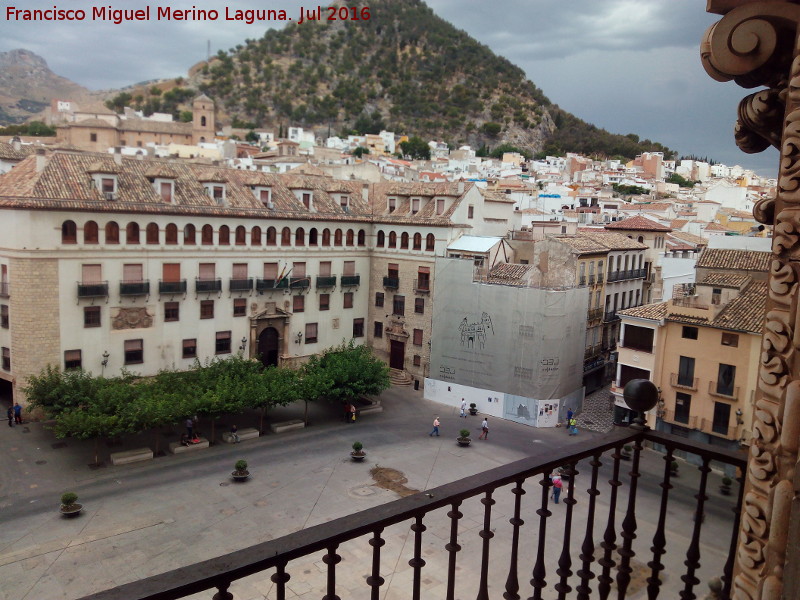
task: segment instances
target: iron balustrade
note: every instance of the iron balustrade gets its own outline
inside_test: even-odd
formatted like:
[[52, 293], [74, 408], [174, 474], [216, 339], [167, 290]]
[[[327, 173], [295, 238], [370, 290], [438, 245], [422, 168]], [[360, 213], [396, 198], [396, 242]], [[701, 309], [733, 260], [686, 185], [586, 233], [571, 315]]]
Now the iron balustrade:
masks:
[[592, 286], [595, 285], [595, 281], [596, 281], [595, 275], [589, 275], [588, 281], [588, 285]]
[[671, 373], [670, 378], [670, 385], [673, 387], [697, 391], [698, 387], [699, 378], [695, 377], [687, 377], [677, 373]]
[[430, 279], [414, 279], [414, 291], [422, 293], [428, 293], [431, 291], [430, 284]]
[[[701, 555], [700, 536], [703, 527], [711, 461], [723, 462], [742, 473], [746, 467], [746, 454], [659, 432], [628, 427], [566, 446], [555, 444], [533, 452], [532, 456], [453, 482], [217, 557], [86, 596], [80, 600], [173, 600], [216, 589], [215, 598], [234, 598], [228, 590], [239, 579], [270, 570], [276, 599], [285, 600], [293, 562], [306, 557], [315, 561], [320, 552], [326, 573], [326, 599], [337, 599], [337, 568], [349, 543], [356, 546], [353, 556], [371, 556], [359, 564], [358, 574], [369, 568], [369, 576], [346, 579], [349, 591], [362, 584], [370, 589], [370, 600], [379, 600], [385, 580], [381, 575], [382, 546], [397, 542], [397, 535], [383, 535], [387, 528], [398, 524], [409, 525], [410, 578], [408, 598], [420, 600], [426, 561], [443, 533], [448, 539], [439, 546], [446, 569], [438, 571], [446, 581], [446, 600], [455, 599], [459, 560], [480, 562], [474, 573], [477, 599], [489, 600], [489, 587], [503, 588], [505, 600], [519, 600], [524, 597], [541, 600], [544, 590], [555, 590], [564, 599], [575, 589], [577, 600], [608, 599], [613, 583], [617, 588], [614, 598], [626, 599], [635, 562], [646, 566], [647, 598], [657, 598], [665, 582], [661, 572], [683, 570], [681, 578], [669, 577], [666, 583], [678, 585], [682, 599], [695, 599]], [[688, 545], [667, 549], [668, 536], [677, 523], [670, 502], [673, 454], [680, 450], [700, 457], [694, 522], [679, 524], [686, 529]], [[733, 565], [744, 488], [740, 479], [728, 538], [723, 538], [728, 551], [725, 561], [716, 566], [723, 580], [722, 599], [730, 599]], [[571, 483], [564, 486], [564, 519], [556, 521], [556, 535], [549, 534], [551, 475], [560, 471]], [[644, 442], [664, 448], [662, 471], [654, 474], [639, 471]], [[647, 476], [653, 489], [659, 488], [657, 514], [637, 508], [639, 478]], [[468, 503], [470, 521], [479, 523], [473, 554], [458, 555], [469, 532], [459, 530]], [[508, 505], [510, 527], [500, 528], [492, 508], [500, 499]], [[509, 558], [489, 569], [491, 546], [502, 544], [494, 553]], [[438, 529], [429, 542], [425, 535], [428, 523]], [[521, 589], [520, 575], [529, 581], [531, 588]], [[602, 494], [608, 509], [596, 502]], [[672, 588], [663, 597], [678, 597]], [[702, 556], [706, 567], [713, 556]], [[676, 544], [684, 538], [670, 535]], [[638, 521], [649, 524], [642, 531]], [[643, 538], [634, 548], [633, 539]], [[666, 554], [670, 564], [661, 561]]]
[[360, 285], [360, 275], [356, 274], [351, 276], [343, 275], [341, 278], [341, 287], [349, 287], [356, 286]]
[[222, 282], [220, 278], [212, 279], [205, 279], [197, 278], [196, 281], [195, 291], [198, 293], [221, 292], [222, 288]]
[[253, 278], [231, 278], [229, 281], [229, 291], [233, 292], [236, 291], [249, 291], [253, 289]]
[[274, 289], [288, 289], [289, 285], [289, 280], [285, 278], [281, 279], [263, 279], [259, 278], [256, 282], [256, 287], [257, 291], [266, 291]]
[[585, 286], [586, 284], [586, 276], [580, 276], [579, 279], [579, 286]]
[[614, 282], [619, 280], [620, 278], [620, 271], [612, 271], [614, 272], [609, 272], [607, 278], [608, 282]]
[[120, 296], [137, 296], [148, 295], [150, 292], [150, 284], [149, 280], [128, 281], [124, 280], [120, 282], [120, 287], [119, 292]]
[[601, 273], [597, 275], [597, 282], [598, 284], [602, 284], [604, 281], [604, 275]]
[[105, 282], [82, 283], [78, 282], [77, 294], [79, 298], [84, 298], [107, 297], [109, 289], [108, 282], [104, 281]]
[[0, 282], [0, 297], [8, 298], [9, 296], [9, 283], [7, 282]]
[[725, 385], [717, 381], [709, 381], [709, 394], [715, 396], [731, 400], [737, 400], [739, 397], [739, 386], [731, 386], [727, 389], [725, 389]]
[[596, 320], [602, 318], [604, 312], [603, 308], [596, 308], [594, 309], [589, 309], [587, 313], [587, 320]]
[[181, 294], [186, 293], [187, 289], [187, 281], [184, 279], [176, 281], [159, 281], [159, 294]]
[[318, 276], [316, 279], [316, 288], [328, 288], [335, 287], [337, 279], [337, 276]]
[[289, 287], [293, 289], [301, 289], [310, 287], [311, 281], [309, 277], [302, 276], [304, 277], [290, 277]]
[[619, 319], [619, 318], [616, 313], [618, 311], [614, 310], [612, 311], [608, 311], [604, 313], [604, 317], [603, 318], [604, 322], [609, 322], [614, 321]]
[[383, 287], [389, 289], [399, 289], [399, 277], [383, 277]]

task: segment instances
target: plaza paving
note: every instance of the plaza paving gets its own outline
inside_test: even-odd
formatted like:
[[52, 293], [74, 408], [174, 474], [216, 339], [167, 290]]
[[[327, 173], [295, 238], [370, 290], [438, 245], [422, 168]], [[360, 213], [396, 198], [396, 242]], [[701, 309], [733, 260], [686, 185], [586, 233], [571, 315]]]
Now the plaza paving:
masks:
[[[425, 490], [551, 448], [599, 434], [586, 431], [571, 439], [563, 429], [539, 430], [493, 418], [490, 438], [463, 449], [454, 443], [458, 430], [465, 426], [477, 432], [481, 417], [459, 418], [456, 410], [429, 402], [409, 388], [393, 388], [383, 395], [384, 412], [365, 416], [349, 426], [340, 421], [338, 406], [313, 405], [308, 429], [269, 435], [237, 445], [219, 444], [191, 455], [164, 455], [150, 462], [118, 467], [92, 468], [94, 443], [56, 439], [38, 423], [1, 431], [0, 443], [5, 459], [0, 467], [2, 526], [0, 530], [0, 598], [11, 600], [66, 600], [217, 556], [398, 498], [397, 493], [376, 486], [369, 470], [377, 465], [402, 471], [410, 489]], [[696, 469], [683, 465], [668, 515], [668, 550], [664, 597], [676, 597], [691, 532]], [[476, 597], [484, 508], [477, 499], [461, 506], [456, 598]], [[407, 523], [386, 530], [381, 565], [383, 599], [410, 597], [412, 539]], [[428, 598], [444, 598], [450, 520], [441, 510], [425, 518], [423, 595]], [[703, 530], [700, 581], [718, 575], [730, 538], [730, 499], [718, 496], [713, 475], [710, 509]], [[501, 597], [508, 570], [513, 496], [498, 490], [490, 524], [495, 534], [491, 547], [490, 596]], [[643, 471], [659, 474], [641, 478], [638, 500], [639, 532], [634, 548], [647, 563], [658, 511], [661, 456], [648, 451], [643, 456]], [[365, 578], [369, 573], [372, 549], [363, 538], [340, 546], [343, 561], [337, 567], [337, 593], [344, 599], [370, 597]], [[538, 487], [529, 481], [524, 499], [519, 574], [522, 598], [531, 595], [530, 581], [538, 537]], [[289, 596], [319, 599], [325, 594], [326, 570], [320, 554], [290, 563]], [[548, 582], [552, 586], [564, 536], [564, 503], [560, 503], [546, 525]], [[237, 600], [275, 599], [275, 589], [266, 571], [235, 583], [231, 589]], [[579, 570], [578, 555], [585, 531], [586, 479], [577, 484], [572, 540], [573, 571]], [[159, 442], [161, 448], [180, 434], [178, 428], [125, 440], [123, 446], [100, 446], [101, 459], [108, 465], [108, 452]], [[76, 519], [63, 519], [57, 512], [60, 493], [69, 490], [77, 492], [85, 513]], [[245, 484], [231, 484], [230, 471], [238, 458], [247, 458], [253, 478]], [[598, 499], [595, 545], [601, 540], [608, 513], [606, 485]], [[362, 441], [369, 457], [362, 464], [349, 461], [348, 453], [354, 440]], [[279, 422], [302, 414], [303, 404], [274, 411], [267, 419]], [[442, 417], [442, 436], [427, 436], [434, 413]], [[236, 418], [240, 428], [258, 425], [258, 414]], [[627, 486], [622, 486], [617, 521], [617, 533], [627, 498]], [[192, 596], [210, 600], [213, 591]], [[544, 598], [555, 598], [556, 592], [549, 587]], [[207, 423], [200, 424], [204, 433], [211, 433]], [[645, 597], [641, 588], [631, 598]]]

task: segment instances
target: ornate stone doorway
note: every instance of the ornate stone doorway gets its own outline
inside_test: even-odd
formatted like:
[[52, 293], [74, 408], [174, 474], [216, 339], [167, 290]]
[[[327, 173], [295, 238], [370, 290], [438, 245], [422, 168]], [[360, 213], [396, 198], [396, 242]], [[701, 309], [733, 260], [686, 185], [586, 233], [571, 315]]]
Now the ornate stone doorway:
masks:
[[275, 366], [281, 366], [288, 354], [286, 334], [289, 330], [289, 322], [290, 316], [286, 311], [278, 308], [276, 302], [267, 302], [264, 309], [251, 317], [250, 322], [251, 332], [250, 336], [252, 356], [258, 355], [264, 367]]
[[405, 343], [397, 340], [390, 340], [390, 367], [394, 369], [402, 370], [404, 369], [404, 365]]
[[273, 327], [268, 327], [262, 331], [258, 338], [258, 353], [260, 356], [262, 364], [266, 367], [273, 366], [278, 366], [280, 350], [280, 337], [278, 331]]

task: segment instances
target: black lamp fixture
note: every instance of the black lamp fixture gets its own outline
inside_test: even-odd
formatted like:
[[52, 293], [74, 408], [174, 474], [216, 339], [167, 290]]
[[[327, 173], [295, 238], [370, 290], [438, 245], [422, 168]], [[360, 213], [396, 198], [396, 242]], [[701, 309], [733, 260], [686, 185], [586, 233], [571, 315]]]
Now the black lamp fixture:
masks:
[[299, 344], [302, 342], [303, 334], [302, 332], [298, 332], [296, 335], [295, 339], [295, 343], [298, 344]]
[[103, 352], [101, 364], [104, 369], [107, 366], [110, 355], [108, 351], [107, 350]]
[[741, 409], [737, 408], [735, 412], [737, 425], [742, 425], [744, 422], [742, 418], [743, 413]]
[[243, 337], [240, 344], [239, 349], [242, 353], [245, 350], [247, 342], [247, 338], [245, 337]]

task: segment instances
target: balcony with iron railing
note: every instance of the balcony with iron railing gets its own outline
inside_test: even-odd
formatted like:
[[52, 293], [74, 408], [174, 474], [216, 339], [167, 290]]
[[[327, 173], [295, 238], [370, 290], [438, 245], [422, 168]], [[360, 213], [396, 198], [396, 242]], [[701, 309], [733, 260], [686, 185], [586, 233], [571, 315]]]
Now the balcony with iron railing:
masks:
[[676, 388], [697, 391], [698, 387], [699, 378], [695, 377], [688, 377], [679, 373], [671, 373], [670, 378], [670, 385]]
[[677, 413], [671, 410], [665, 410], [663, 413], [661, 419], [669, 423], [673, 423], [688, 429], [699, 429], [701, 419], [696, 415]]
[[430, 293], [431, 290], [430, 285], [430, 279], [414, 279], [414, 288], [415, 292], [420, 293]]
[[289, 283], [289, 287], [292, 289], [303, 289], [311, 287], [311, 279], [308, 277], [302, 276], [304, 277], [291, 277]]
[[383, 287], [389, 289], [399, 289], [399, 277], [389, 277], [387, 276], [383, 278]]
[[9, 297], [9, 283], [7, 282], [0, 282], [0, 297], [7, 298]]
[[78, 298], [89, 298], [108, 297], [109, 287], [107, 280], [102, 282], [83, 283], [79, 282], [77, 285], [77, 292]]
[[596, 278], [594, 274], [590, 274], [588, 277], [588, 285], [591, 286], [595, 285], [596, 281]]
[[266, 279], [258, 278], [256, 281], [256, 291], [266, 291], [278, 289], [288, 289], [289, 285], [289, 281], [287, 278], [277, 279]]
[[234, 292], [249, 291], [253, 289], [253, 278], [231, 278], [229, 281], [229, 291]]
[[598, 273], [597, 278], [597, 283], [598, 285], [603, 283], [604, 281], [604, 274], [602, 273]]
[[196, 280], [195, 291], [198, 293], [204, 293], [221, 292], [222, 288], [222, 282], [220, 278], [213, 279], [209, 279], [197, 278]]
[[183, 279], [182, 280], [172, 281], [167, 281], [159, 280], [159, 294], [182, 294], [187, 292], [187, 280]]
[[[270, 598], [283, 600], [302, 588], [311, 597], [380, 599], [388, 595], [418, 600], [424, 597], [452, 599], [465, 597], [490, 598], [608, 598], [614, 587], [613, 598], [697, 598], [701, 576], [722, 575], [721, 599], [730, 598], [743, 487], [727, 500], [712, 488], [711, 463], [720, 463], [744, 472], [747, 455], [686, 439], [633, 426], [565, 445], [557, 443], [531, 452], [530, 456], [442, 485], [191, 565], [178, 568], [88, 596], [82, 600], [172, 600], [209, 592], [202, 597], [224, 599], [251, 597], [255, 579], [270, 587]], [[700, 464], [692, 478], [684, 470], [677, 481], [670, 467], [676, 452], [698, 456]], [[552, 473], [561, 472], [566, 479], [560, 504], [551, 503]], [[644, 450], [645, 444], [664, 447], [663, 466], [650, 462], [654, 456]], [[707, 513], [714, 518], [704, 529]], [[682, 535], [674, 535], [675, 527], [683, 528]], [[313, 563], [322, 573], [308, 570]]]
[[610, 282], [616, 282], [620, 277], [620, 271], [609, 271], [607, 277], [607, 281]]
[[150, 284], [149, 280], [122, 280], [120, 284], [119, 292], [120, 296], [139, 296], [148, 295], [150, 292]]
[[341, 287], [351, 287], [360, 285], [360, 275], [356, 274], [357, 275], [343, 275], [341, 278]]
[[620, 319], [620, 318], [617, 314], [617, 313], [616, 309], [612, 311], [607, 311], [604, 313], [603, 320], [605, 322], [610, 322], [615, 321]]
[[597, 308], [593, 309], [589, 309], [587, 312], [587, 320], [591, 321], [593, 320], [597, 320], [602, 318], [604, 312], [604, 308]]
[[316, 286], [318, 289], [335, 287], [337, 280], [337, 276], [317, 276], [316, 281]]
[[726, 422], [716, 422], [712, 419], [704, 419], [700, 419], [700, 430], [704, 432], [730, 440], [738, 439], [737, 430], [737, 426], [731, 426]]
[[586, 276], [580, 276], [579, 279], [579, 286], [584, 287], [582, 286], [586, 286], [587, 282]]
[[717, 381], [709, 381], [708, 391], [709, 395], [719, 397], [730, 400], [737, 400], [739, 397], [739, 386], [727, 386], [721, 382]]

